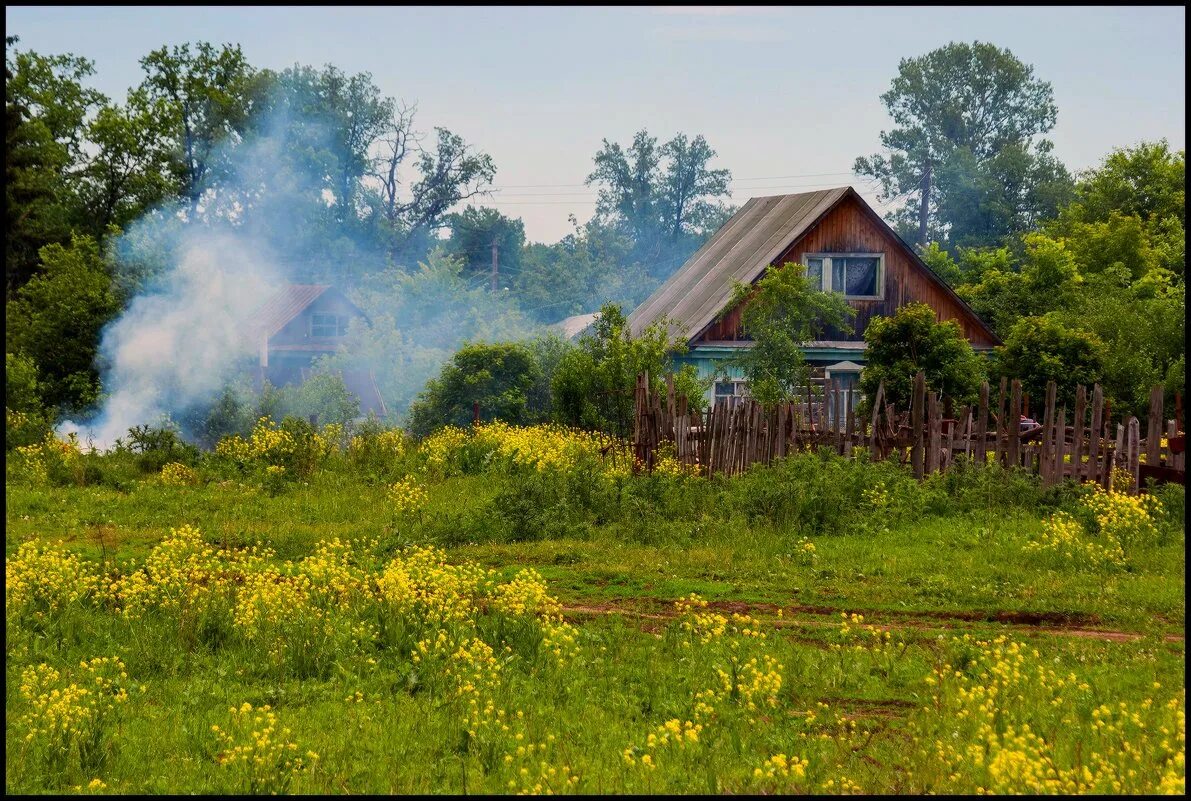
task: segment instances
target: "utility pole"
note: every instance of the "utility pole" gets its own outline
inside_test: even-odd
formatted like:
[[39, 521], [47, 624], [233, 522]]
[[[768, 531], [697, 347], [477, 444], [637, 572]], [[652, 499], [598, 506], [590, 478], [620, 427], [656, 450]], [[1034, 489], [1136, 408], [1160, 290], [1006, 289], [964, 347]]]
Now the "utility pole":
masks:
[[492, 256], [490, 284], [491, 292], [496, 293], [498, 286], [499, 265], [498, 256], [498, 239], [494, 236], [491, 246], [491, 252]]

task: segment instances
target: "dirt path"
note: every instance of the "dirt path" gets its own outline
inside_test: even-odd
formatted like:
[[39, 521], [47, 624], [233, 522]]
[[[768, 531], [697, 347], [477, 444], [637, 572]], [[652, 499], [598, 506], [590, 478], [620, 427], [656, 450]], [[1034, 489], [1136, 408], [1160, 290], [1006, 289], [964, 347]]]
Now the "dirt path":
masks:
[[[866, 623], [884, 630], [899, 630], [941, 628], [962, 628], [974, 623], [994, 623], [1024, 634], [1040, 634], [1120, 642], [1129, 642], [1141, 639], [1143, 634], [1094, 627], [1099, 621], [1093, 616], [1070, 615], [1061, 613], [946, 611], [894, 612], [886, 610], [841, 609], [832, 607], [795, 605], [780, 607], [774, 604], [727, 601], [714, 601], [708, 603], [708, 609], [727, 614], [747, 614], [764, 618], [766, 623], [777, 628], [838, 626], [841, 614], [863, 614]], [[646, 621], [665, 621], [675, 617], [674, 601], [652, 598], [631, 598], [588, 604], [563, 604], [563, 611], [568, 617], [577, 618], [605, 615], [620, 615]], [[1166, 642], [1184, 642], [1184, 635], [1168, 634], [1163, 637]], [[783, 617], [776, 617], [780, 608]]]

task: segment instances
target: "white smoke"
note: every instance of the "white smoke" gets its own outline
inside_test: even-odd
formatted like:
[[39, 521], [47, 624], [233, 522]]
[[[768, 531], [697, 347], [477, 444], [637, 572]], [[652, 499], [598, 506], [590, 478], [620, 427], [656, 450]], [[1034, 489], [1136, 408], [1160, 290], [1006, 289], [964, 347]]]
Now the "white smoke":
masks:
[[158, 423], [168, 414], [216, 393], [256, 351], [245, 325], [253, 311], [285, 285], [282, 273], [270, 258], [235, 234], [197, 227], [183, 235], [171, 268], [154, 283], [153, 290], [135, 297], [124, 314], [104, 331], [99, 352], [107, 365], [103, 385], [112, 389], [96, 419], [82, 425], [67, 420], [58, 428], [61, 434], [76, 432], [82, 441], [106, 451], [133, 426]]

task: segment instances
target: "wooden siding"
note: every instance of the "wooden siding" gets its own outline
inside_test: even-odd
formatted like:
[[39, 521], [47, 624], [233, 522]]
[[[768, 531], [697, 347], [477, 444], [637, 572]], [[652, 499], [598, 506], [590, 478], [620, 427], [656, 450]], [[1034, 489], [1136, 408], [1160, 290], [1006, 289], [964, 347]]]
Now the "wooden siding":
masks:
[[320, 345], [336, 344], [343, 341], [343, 336], [314, 338], [310, 337], [312, 313], [326, 313], [353, 318], [361, 316], [360, 312], [338, 295], [328, 292], [315, 300], [273, 336], [269, 340], [270, 347], [281, 345]]
[[[804, 254], [831, 253], [885, 253], [884, 299], [878, 300], [849, 300], [849, 305], [857, 312], [852, 322], [853, 332], [846, 335], [830, 329], [819, 338], [826, 340], [862, 340], [864, 331], [871, 319], [877, 316], [891, 316], [898, 307], [913, 302], [927, 303], [940, 321], [953, 319], [959, 322], [966, 336], [973, 345], [992, 346], [994, 342], [974, 319], [972, 312], [964, 307], [930, 276], [926, 274], [899, 240], [890, 235], [863, 205], [850, 196], [844, 200], [801, 237], [793, 242], [772, 264], [778, 265], [788, 262], [804, 263]], [[741, 303], [713, 322], [693, 342], [737, 341], [747, 339], [740, 330]]]

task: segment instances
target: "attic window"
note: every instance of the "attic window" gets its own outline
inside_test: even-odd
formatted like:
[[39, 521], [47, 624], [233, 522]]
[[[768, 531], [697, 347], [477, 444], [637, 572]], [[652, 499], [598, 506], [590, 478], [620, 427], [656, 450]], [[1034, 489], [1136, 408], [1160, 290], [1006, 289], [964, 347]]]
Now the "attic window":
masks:
[[808, 277], [826, 292], [843, 292], [846, 299], [882, 299], [884, 295], [884, 254], [874, 253], [848, 253], [844, 254], [804, 254]]
[[349, 318], [345, 316], [323, 313], [311, 313], [311, 328], [310, 337], [315, 338], [326, 338], [346, 335]]

